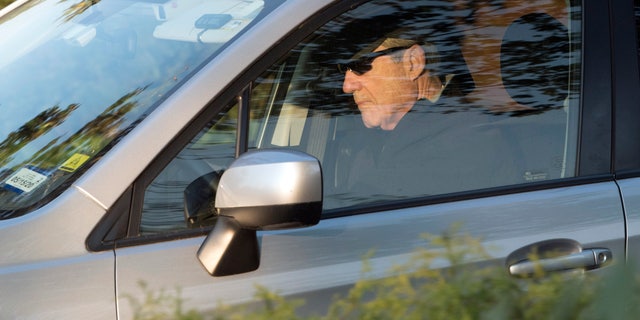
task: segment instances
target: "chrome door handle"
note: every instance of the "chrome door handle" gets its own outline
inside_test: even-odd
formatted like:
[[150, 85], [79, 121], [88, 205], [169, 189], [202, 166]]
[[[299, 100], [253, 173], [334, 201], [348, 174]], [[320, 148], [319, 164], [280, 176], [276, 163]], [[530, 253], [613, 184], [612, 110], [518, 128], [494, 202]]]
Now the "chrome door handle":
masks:
[[584, 249], [580, 252], [557, 257], [534, 260], [527, 259], [519, 261], [509, 265], [508, 269], [510, 274], [516, 276], [526, 276], [533, 275], [536, 271], [541, 269], [546, 272], [561, 271], [575, 269], [594, 269], [599, 268], [609, 263], [612, 259], [612, 254], [611, 250], [604, 248], [592, 248], [590, 249]]

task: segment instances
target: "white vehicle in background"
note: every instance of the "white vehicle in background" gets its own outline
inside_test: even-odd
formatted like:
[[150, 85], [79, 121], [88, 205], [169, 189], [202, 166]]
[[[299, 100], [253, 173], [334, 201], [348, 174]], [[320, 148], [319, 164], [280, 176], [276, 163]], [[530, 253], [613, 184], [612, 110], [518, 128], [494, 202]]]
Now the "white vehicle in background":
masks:
[[[256, 283], [289, 296], [308, 298], [308, 309], [322, 310], [335, 292], [342, 291], [361, 277], [361, 257], [373, 249], [371, 276], [383, 276], [389, 267], [407, 260], [415, 249], [423, 245], [421, 233], [440, 234], [456, 222], [491, 248], [492, 262], [505, 265], [511, 273], [529, 273], [527, 261], [506, 265], [509, 253], [534, 251], [543, 240], [547, 250], [572, 247], [546, 266], [552, 271], [573, 268], [593, 272], [608, 265], [596, 257], [619, 263], [640, 257], [640, 126], [637, 28], [633, 1], [492, 1], [374, 0], [370, 1], [292, 0], [37, 0], [16, 2], [0, 12], [0, 212], [0, 319], [130, 319], [133, 313], [128, 298], [142, 295], [140, 281], [153, 290], [180, 288], [185, 307], [212, 311], [219, 303], [234, 304], [252, 300]], [[353, 61], [356, 47], [369, 43], [372, 22], [391, 18], [386, 26], [426, 37], [443, 64], [450, 52], [460, 52], [464, 69], [449, 69], [454, 75], [465, 71], [469, 92], [441, 116], [483, 113], [486, 123], [449, 122], [443, 129], [449, 139], [435, 150], [443, 165], [413, 164], [402, 159], [393, 172], [370, 172], [384, 182], [372, 187], [347, 188], [345, 178], [359, 166], [347, 142], [364, 128], [352, 96], [343, 92], [344, 75], [335, 66], [346, 63], [371, 64], [373, 59]], [[410, 169], [413, 177], [392, 188], [386, 175]], [[469, 126], [485, 128], [495, 139], [464, 135]], [[417, 144], [406, 153], [425, 151]]]

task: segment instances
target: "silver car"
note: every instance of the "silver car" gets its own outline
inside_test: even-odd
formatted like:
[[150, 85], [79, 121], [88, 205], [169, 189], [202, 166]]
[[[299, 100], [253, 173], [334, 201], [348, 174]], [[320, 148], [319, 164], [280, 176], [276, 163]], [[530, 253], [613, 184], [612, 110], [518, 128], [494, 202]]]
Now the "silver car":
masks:
[[[0, 13], [0, 319], [130, 319], [133, 315], [129, 297], [142, 297], [141, 281], [151, 290], [180, 289], [187, 309], [212, 310], [220, 303], [235, 304], [251, 301], [258, 284], [288, 296], [308, 298], [308, 308], [322, 310], [334, 293], [349, 287], [361, 277], [362, 257], [370, 251], [371, 276], [384, 276], [390, 267], [408, 260], [415, 249], [426, 246], [421, 234], [440, 234], [459, 222], [463, 232], [479, 237], [489, 250], [492, 261], [515, 275], [532, 272], [526, 255], [507, 261], [511, 254], [570, 247], [566, 253], [544, 263], [549, 271], [578, 269], [590, 274], [614, 264], [640, 258], [640, 108], [640, 83], [634, 9], [631, 1], [479, 1], [393, 0], [351, 1], [313, 0], [18, 0]], [[362, 101], [364, 84], [353, 76], [373, 75], [374, 63], [390, 53], [370, 49], [392, 36], [422, 47], [430, 74], [442, 84], [434, 99], [420, 99], [401, 121], [404, 131], [369, 128]], [[394, 95], [390, 86], [368, 93]]]

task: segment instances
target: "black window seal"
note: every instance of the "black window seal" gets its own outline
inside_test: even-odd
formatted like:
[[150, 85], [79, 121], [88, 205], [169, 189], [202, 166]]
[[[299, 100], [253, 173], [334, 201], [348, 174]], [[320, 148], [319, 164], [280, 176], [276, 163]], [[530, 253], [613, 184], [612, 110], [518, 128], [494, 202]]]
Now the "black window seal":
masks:
[[514, 185], [503, 186], [491, 188], [459, 192], [455, 193], [417, 198], [406, 200], [390, 201], [378, 204], [373, 203], [346, 208], [328, 210], [323, 212], [322, 219], [330, 219], [368, 213], [369, 214], [393, 210], [405, 209], [415, 207], [477, 199], [523, 193], [547, 190], [585, 185], [604, 182], [610, 182], [614, 180], [613, 174], [600, 174], [586, 177], [576, 177]]
[[133, 187], [131, 184], [127, 189], [114, 204], [109, 211], [109, 213], [105, 214], [89, 235], [85, 243], [87, 250], [95, 252], [111, 249], [117, 240], [126, 237], [127, 231], [130, 224], [131, 201], [133, 193]]
[[238, 96], [237, 99], [239, 107], [238, 114], [238, 123], [236, 127], [236, 139], [237, 137], [236, 145], [235, 158], [237, 158], [248, 150], [248, 136], [250, 117], [250, 100], [252, 87], [252, 83], [249, 83], [242, 91]]
[[611, 51], [610, 46], [611, 40], [609, 26], [609, 16], [601, 13], [609, 11], [609, 0], [590, 0], [582, 2], [582, 29], [583, 33], [582, 46], [582, 76], [580, 130], [578, 170], [578, 176], [584, 176], [595, 175], [612, 172], [612, 126]]

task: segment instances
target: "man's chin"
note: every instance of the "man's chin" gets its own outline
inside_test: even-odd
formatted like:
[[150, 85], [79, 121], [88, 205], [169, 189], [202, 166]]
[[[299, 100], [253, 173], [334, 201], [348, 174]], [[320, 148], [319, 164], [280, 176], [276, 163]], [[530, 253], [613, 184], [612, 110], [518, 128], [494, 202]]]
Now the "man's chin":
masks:
[[376, 128], [380, 127], [380, 124], [376, 122], [368, 121], [367, 120], [364, 116], [362, 120], [364, 125], [367, 128]]
[[383, 123], [385, 124], [379, 123], [374, 123], [368, 122], [363, 119], [363, 123], [366, 128], [373, 129], [378, 129], [386, 131], [390, 131], [395, 129], [397, 122], [393, 123]]

